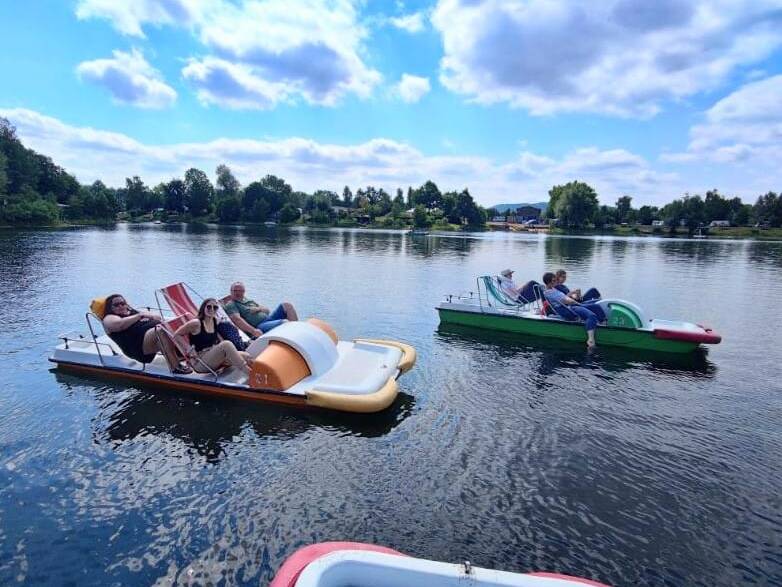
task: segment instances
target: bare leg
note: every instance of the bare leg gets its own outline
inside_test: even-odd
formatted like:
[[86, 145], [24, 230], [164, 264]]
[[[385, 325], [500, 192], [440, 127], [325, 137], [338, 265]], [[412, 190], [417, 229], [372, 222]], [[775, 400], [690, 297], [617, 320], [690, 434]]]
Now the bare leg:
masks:
[[591, 330], [587, 331], [587, 347], [591, 349], [595, 347], [596, 346], [595, 337], [595, 330]]
[[[200, 359], [212, 369], [216, 369], [226, 362], [240, 369], [246, 373], [249, 373], [248, 360], [250, 355], [238, 352], [230, 341], [223, 341], [201, 353]], [[207, 370], [204, 366], [197, 362], [195, 365], [196, 370], [200, 372], [206, 372]]]
[[288, 302], [283, 302], [282, 305], [285, 310], [287, 319], [293, 321], [298, 321], [298, 316], [296, 311], [292, 304]]
[[157, 326], [153, 329], [148, 330], [145, 334], [143, 342], [143, 349], [144, 353], [149, 354], [155, 353], [159, 351], [163, 354], [169, 367], [172, 371], [179, 366], [179, 360], [177, 356], [175, 348], [168, 335], [161, 326]]

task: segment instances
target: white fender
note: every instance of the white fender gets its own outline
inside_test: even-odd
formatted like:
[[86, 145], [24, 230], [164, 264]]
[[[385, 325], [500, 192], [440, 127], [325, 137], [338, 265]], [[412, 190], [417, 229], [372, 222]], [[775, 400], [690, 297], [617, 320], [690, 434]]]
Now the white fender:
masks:
[[336, 346], [331, 339], [323, 330], [309, 323], [300, 321], [292, 321], [280, 325], [252, 342], [247, 351], [253, 359], [257, 357], [268, 345], [272, 341], [277, 341], [286, 344], [298, 352], [305, 360], [312, 375], [317, 376], [323, 375], [335, 365], [338, 358], [338, 354]]

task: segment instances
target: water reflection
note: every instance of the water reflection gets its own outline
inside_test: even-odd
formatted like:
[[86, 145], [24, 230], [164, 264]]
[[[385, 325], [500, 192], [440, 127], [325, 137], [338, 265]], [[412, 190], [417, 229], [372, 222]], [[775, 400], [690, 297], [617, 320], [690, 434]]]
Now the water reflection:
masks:
[[645, 371], [663, 374], [682, 374], [701, 379], [713, 378], [717, 371], [716, 365], [707, 359], [707, 349], [699, 349], [695, 352], [687, 354], [664, 353], [603, 346], [599, 346], [591, 352], [587, 351], [583, 343], [488, 330], [466, 326], [449, 324], [440, 324], [437, 330], [437, 336], [443, 342], [473, 349], [477, 352], [490, 352], [496, 355], [491, 360], [502, 364], [512, 357], [523, 356], [530, 360], [540, 375], [550, 375], [562, 369], [580, 370], [598, 368], [607, 373], [641, 369]]
[[93, 394], [100, 409], [93, 421], [98, 428], [94, 433], [97, 440], [106, 438], [113, 442], [121, 442], [149, 435], [175, 437], [210, 463], [216, 463], [230, 451], [230, 447], [249, 426], [258, 437], [275, 437], [283, 439], [292, 439], [312, 428], [325, 428], [349, 435], [363, 437], [380, 437], [391, 431], [409, 416], [415, 403], [413, 396], [402, 392], [389, 408], [377, 414], [344, 414], [219, 398], [187, 393], [173, 396], [165, 392], [157, 393], [107, 385], [101, 378], [76, 376], [53, 370], [55, 378], [66, 393], [74, 393], [78, 390]]
[[561, 238], [551, 236], [544, 241], [546, 262], [547, 265], [552, 267], [561, 265], [568, 266], [584, 263], [592, 259], [595, 253], [596, 240], [592, 238]]
[[761, 263], [764, 265], [770, 265], [776, 268], [782, 268], [782, 243], [755, 241], [746, 244], [749, 261], [753, 263]]

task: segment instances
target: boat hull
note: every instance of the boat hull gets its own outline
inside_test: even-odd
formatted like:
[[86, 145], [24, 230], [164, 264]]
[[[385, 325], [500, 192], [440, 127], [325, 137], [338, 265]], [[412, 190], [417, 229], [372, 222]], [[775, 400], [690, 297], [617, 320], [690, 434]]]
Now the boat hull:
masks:
[[[437, 306], [441, 323], [450, 324], [515, 333], [533, 336], [561, 339], [576, 342], [586, 342], [586, 333], [582, 323], [546, 319], [541, 317], [528, 317], [518, 314], [505, 314], [475, 311]], [[690, 353], [697, 349], [699, 344], [693, 341], [665, 339], [657, 337], [652, 330], [599, 326], [596, 330], [596, 343], [600, 345], [673, 353]]]
[[396, 341], [359, 339], [352, 342], [341, 341], [332, 346], [335, 357], [334, 363], [323, 366], [313, 361], [313, 370], [320, 369], [286, 389], [249, 385], [247, 376], [230, 367], [217, 375], [195, 373], [173, 375], [159, 354], [151, 363], [144, 365], [123, 355], [108, 337], [102, 336], [91, 342], [85, 337], [67, 339], [56, 347], [49, 360], [63, 371], [134, 382], [169, 392], [186, 392], [251, 401], [272, 403], [296, 407], [358, 413], [374, 413], [388, 408], [398, 396], [397, 378], [413, 367], [416, 360], [416, 353], [412, 346]]
[[461, 564], [450, 564], [411, 557], [391, 549], [369, 544], [346, 542], [326, 542], [303, 547], [285, 560], [269, 587], [343, 587], [347, 585], [359, 587], [455, 587], [467, 585], [474, 587], [582, 587], [586, 585], [597, 587], [608, 587], [602, 583], [587, 579], [549, 572], [516, 573], [473, 567], [468, 562]]

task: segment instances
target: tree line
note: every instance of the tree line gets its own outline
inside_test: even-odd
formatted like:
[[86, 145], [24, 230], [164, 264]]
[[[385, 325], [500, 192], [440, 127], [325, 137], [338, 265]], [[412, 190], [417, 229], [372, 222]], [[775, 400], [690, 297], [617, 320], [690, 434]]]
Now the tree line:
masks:
[[738, 197], [724, 197], [716, 189], [707, 191], [705, 196], [687, 194], [661, 207], [645, 205], [637, 209], [632, 207], [632, 197], [626, 194], [618, 198], [614, 206], [600, 205], [596, 191], [586, 183], [574, 181], [552, 187], [549, 193], [549, 202], [545, 215], [549, 219], [555, 219], [560, 226], [568, 228], [584, 228], [591, 226], [602, 228], [619, 224], [633, 224], [650, 225], [656, 221], [672, 230], [682, 226], [691, 231], [715, 221], [724, 221], [733, 226], [745, 226], [755, 224], [765, 227], [782, 227], [782, 194], [769, 192], [759, 197], [754, 205], [746, 204]]
[[[489, 215], [497, 215], [494, 209], [486, 210], [475, 202], [469, 190], [442, 192], [433, 181], [427, 181], [418, 188], [408, 187], [406, 194], [399, 187], [393, 197], [383, 189], [370, 186], [353, 191], [346, 185], [341, 194], [319, 189], [312, 194], [296, 191], [282, 178], [270, 174], [243, 187], [226, 164], [217, 166], [215, 185], [204, 171], [192, 167], [181, 177], [149, 187], [137, 176], [126, 178], [124, 187], [112, 188], [99, 181], [84, 186], [49, 158], [25, 147], [16, 135], [16, 130], [8, 120], [0, 117], [0, 225], [48, 225], [61, 221], [114, 221], [122, 211], [132, 218], [156, 212], [186, 220], [204, 218], [226, 223], [277, 221], [288, 223], [298, 221], [303, 211], [309, 222], [323, 224], [379, 223], [383, 226], [403, 228], [411, 221], [415, 227], [444, 227], [450, 224], [471, 227], [483, 227]], [[714, 220], [727, 221], [733, 225], [782, 226], [782, 194], [769, 192], [759, 197], [754, 205], [744, 204], [739, 197], [724, 197], [715, 190], [707, 191], [704, 197], [688, 194], [661, 207], [645, 205], [635, 209], [630, 195], [619, 197], [614, 206], [600, 204], [595, 190], [585, 182], [574, 181], [551, 187], [546, 216], [566, 228], [605, 227], [618, 224], [652, 224], [655, 220], [674, 230], [681, 225], [693, 230]]]
[[227, 223], [277, 221], [288, 223], [297, 221], [303, 212], [311, 223], [327, 224], [356, 222], [356, 218], [365, 222], [373, 222], [382, 217], [385, 226], [404, 227], [410, 219], [409, 210], [413, 209], [412, 220], [416, 226], [450, 223], [471, 226], [484, 225], [487, 212], [475, 203], [468, 190], [442, 193], [433, 181], [428, 181], [418, 188], [408, 187], [406, 197], [400, 187], [393, 197], [383, 189], [370, 186], [353, 191], [346, 185], [341, 194], [320, 189], [312, 194], [296, 191], [282, 178], [270, 174], [243, 187], [227, 165], [216, 167], [216, 181], [214, 185], [205, 172], [196, 168], [188, 169], [183, 176], [150, 187], [138, 176], [126, 178], [124, 187], [112, 188], [99, 181], [84, 186], [49, 158], [24, 147], [11, 123], [0, 117], [0, 224], [27, 225], [55, 224], [59, 221], [114, 221], [121, 212], [132, 218], [155, 212], [184, 219], [207, 218]]

